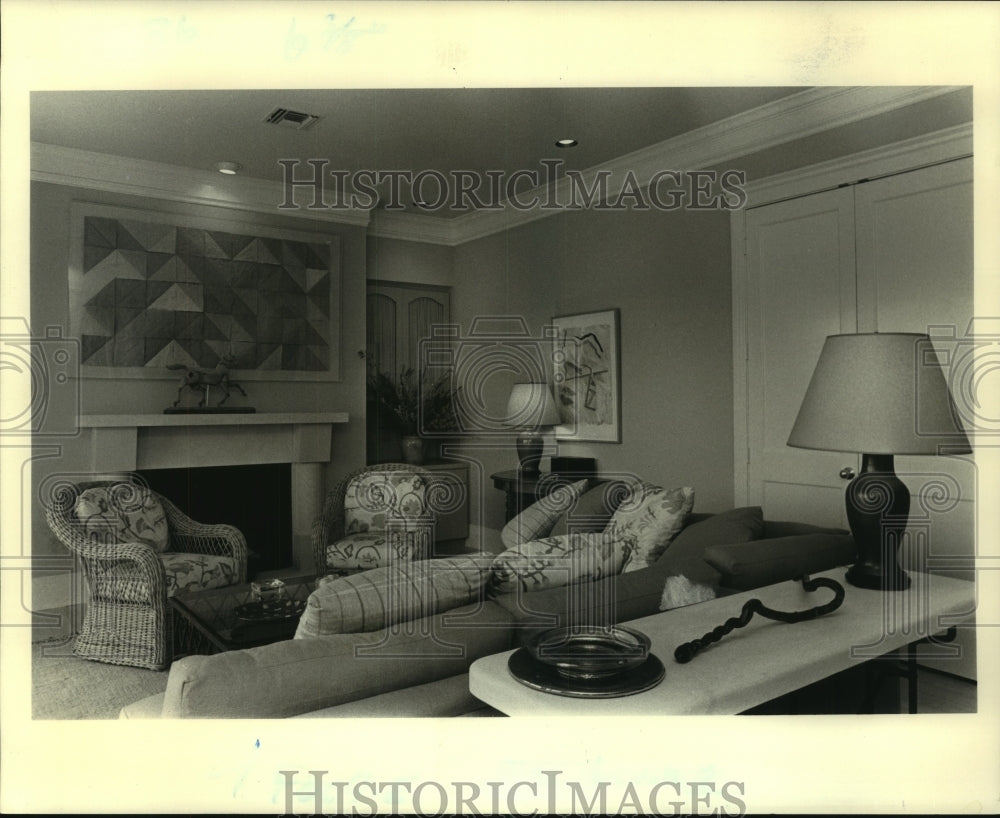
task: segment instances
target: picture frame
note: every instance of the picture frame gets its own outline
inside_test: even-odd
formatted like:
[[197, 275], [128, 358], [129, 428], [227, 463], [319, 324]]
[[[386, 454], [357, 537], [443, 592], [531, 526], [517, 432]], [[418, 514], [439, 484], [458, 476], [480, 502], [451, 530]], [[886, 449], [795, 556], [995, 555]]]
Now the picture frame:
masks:
[[214, 218], [77, 201], [71, 204], [68, 285], [70, 335], [80, 341], [80, 375], [86, 378], [176, 379], [178, 366], [212, 371], [225, 355], [241, 381], [340, 381], [341, 356], [341, 291], [339, 238], [328, 234], [277, 228], [239, 218]]
[[554, 397], [563, 422], [556, 429], [556, 436], [559, 441], [621, 442], [620, 311], [616, 308], [597, 311], [556, 316], [552, 320]]

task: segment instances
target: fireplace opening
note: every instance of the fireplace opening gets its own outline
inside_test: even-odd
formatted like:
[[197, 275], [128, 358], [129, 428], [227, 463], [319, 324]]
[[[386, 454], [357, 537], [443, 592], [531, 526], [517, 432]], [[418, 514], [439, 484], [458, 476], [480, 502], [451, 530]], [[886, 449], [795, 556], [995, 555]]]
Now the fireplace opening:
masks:
[[143, 470], [141, 474], [151, 488], [166, 497], [191, 518], [201, 523], [227, 523], [235, 526], [244, 534], [248, 548], [248, 579], [255, 577], [259, 572], [285, 569], [293, 566], [292, 531], [291, 464], [260, 464], [252, 465]]

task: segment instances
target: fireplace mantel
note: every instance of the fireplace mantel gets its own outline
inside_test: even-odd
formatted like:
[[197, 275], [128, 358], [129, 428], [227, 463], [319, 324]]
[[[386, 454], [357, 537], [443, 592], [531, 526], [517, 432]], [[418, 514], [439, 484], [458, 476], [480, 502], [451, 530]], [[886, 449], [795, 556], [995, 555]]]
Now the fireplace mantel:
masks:
[[309, 534], [312, 522], [321, 507], [323, 487], [322, 465], [332, 460], [332, 430], [334, 425], [348, 423], [349, 414], [340, 412], [294, 413], [279, 413], [82, 415], [79, 420], [83, 440], [89, 439], [86, 451], [87, 471], [94, 473], [129, 472], [158, 469], [288, 463], [292, 466], [292, 511], [293, 549], [296, 566], [303, 569], [311, 565]]
[[287, 412], [277, 413], [241, 413], [139, 414], [100, 414], [79, 416], [79, 426], [85, 428], [119, 427], [184, 426], [286, 425], [291, 424], [338, 424], [348, 422], [348, 413], [328, 412], [307, 413]]
[[95, 471], [243, 465], [265, 463], [313, 463], [330, 461], [331, 426], [348, 422], [348, 413], [288, 413], [86, 415], [80, 416], [80, 428], [90, 430], [91, 446], [91, 468]]

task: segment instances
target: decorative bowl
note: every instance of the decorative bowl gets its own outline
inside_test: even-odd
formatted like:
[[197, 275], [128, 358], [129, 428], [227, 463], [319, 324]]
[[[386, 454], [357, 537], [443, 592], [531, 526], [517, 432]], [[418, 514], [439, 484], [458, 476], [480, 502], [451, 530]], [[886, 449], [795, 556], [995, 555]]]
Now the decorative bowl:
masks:
[[570, 626], [547, 631], [530, 640], [524, 647], [534, 660], [555, 669], [562, 676], [572, 679], [600, 679], [627, 672], [642, 665], [648, 659], [651, 642], [646, 635], [632, 629], [620, 626]]
[[274, 603], [282, 600], [285, 596], [285, 585], [283, 581], [279, 579], [274, 579], [267, 581], [251, 582], [251, 597], [253, 601], [265, 603]]

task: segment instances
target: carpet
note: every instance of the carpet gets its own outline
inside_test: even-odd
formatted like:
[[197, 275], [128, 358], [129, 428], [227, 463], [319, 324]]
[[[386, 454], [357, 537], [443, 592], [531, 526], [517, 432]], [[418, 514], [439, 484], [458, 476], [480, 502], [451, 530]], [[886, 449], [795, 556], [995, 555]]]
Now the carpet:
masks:
[[32, 719], [117, 719], [122, 707], [145, 697], [162, 692], [166, 689], [168, 671], [155, 671], [95, 662], [72, 655], [73, 642], [71, 637], [67, 639], [58, 638], [32, 644]]

